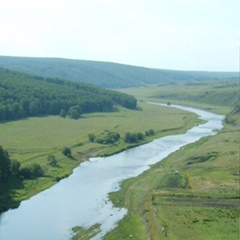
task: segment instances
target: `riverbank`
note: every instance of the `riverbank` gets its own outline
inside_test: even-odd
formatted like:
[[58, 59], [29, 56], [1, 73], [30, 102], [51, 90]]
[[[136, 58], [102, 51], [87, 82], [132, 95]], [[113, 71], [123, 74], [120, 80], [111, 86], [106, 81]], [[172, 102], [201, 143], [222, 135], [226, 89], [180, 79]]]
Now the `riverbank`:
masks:
[[240, 125], [239, 114], [231, 114], [231, 118], [235, 124], [229, 124], [225, 123], [224, 128], [215, 136], [205, 138], [195, 143], [189, 145], [171, 155], [138, 177], [123, 182], [120, 191], [115, 193], [110, 194], [110, 200], [114, 202], [115, 206], [128, 208], [128, 215], [119, 223], [118, 227], [104, 237], [105, 240], [122, 239], [136, 239], [140, 240], [151, 239], [160, 239], [167, 238], [173, 240], [192, 239], [197, 235], [199, 240], [212, 240], [239, 239], [239, 215], [240, 211], [239, 206], [240, 201], [239, 182], [239, 139]]
[[[138, 104], [143, 111], [132, 111], [119, 108], [119, 112], [109, 113], [90, 114], [77, 121], [55, 117], [35, 118], [19, 121], [0, 124], [1, 135], [0, 142], [4, 143], [3, 146], [9, 153], [11, 158], [20, 161], [23, 166], [35, 163], [40, 164], [44, 170], [45, 174], [44, 178], [20, 181], [17, 178], [5, 185], [5, 190], [0, 199], [0, 207], [1, 211], [5, 211], [10, 208], [18, 207], [20, 202], [52, 186], [62, 179], [68, 177], [77, 166], [91, 157], [111, 155], [132, 147], [143, 144], [163, 136], [183, 133], [193, 126], [200, 123], [197, 115], [172, 108], [155, 106], [144, 103]], [[91, 143], [88, 138], [88, 133], [93, 133], [98, 134], [105, 130], [118, 132], [122, 137], [127, 131], [136, 132], [143, 132], [150, 129], [154, 129], [155, 135], [147, 137], [142, 141], [136, 144], [128, 144], [121, 140], [117, 144], [107, 145]], [[61, 153], [65, 145], [71, 148], [73, 158], [68, 158]], [[49, 155], [54, 155], [57, 161], [57, 167], [50, 166], [47, 160]]]

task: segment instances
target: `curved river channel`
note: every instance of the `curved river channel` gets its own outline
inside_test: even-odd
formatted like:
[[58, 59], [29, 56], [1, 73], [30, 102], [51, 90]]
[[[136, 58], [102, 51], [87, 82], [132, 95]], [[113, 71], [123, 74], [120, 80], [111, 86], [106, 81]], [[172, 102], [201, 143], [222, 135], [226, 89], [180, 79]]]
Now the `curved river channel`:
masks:
[[219, 130], [223, 127], [222, 123], [224, 116], [211, 113], [187, 107], [175, 106], [171, 106], [198, 114], [201, 119], [207, 122], [191, 129], [184, 134], [164, 137], [144, 145], [130, 149], [115, 155], [102, 158], [92, 158], [76, 168], [71, 176], [62, 180], [52, 187], [21, 203], [17, 209], [10, 210], [4, 213], [0, 217], [0, 240], [7, 240], [64, 240], [71, 239], [72, 235], [71, 229], [76, 226], [89, 227], [95, 224], [100, 224], [101, 232], [92, 239], [100, 239], [109, 231], [116, 227], [118, 222], [127, 214], [127, 210], [123, 208], [115, 208], [108, 199], [108, 192], [117, 191], [121, 182], [126, 179], [137, 176], [149, 169], [151, 165], [160, 161], [187, 144], [195, 142], [201, 138], [207, 136], [215, 135], [217, 130]]

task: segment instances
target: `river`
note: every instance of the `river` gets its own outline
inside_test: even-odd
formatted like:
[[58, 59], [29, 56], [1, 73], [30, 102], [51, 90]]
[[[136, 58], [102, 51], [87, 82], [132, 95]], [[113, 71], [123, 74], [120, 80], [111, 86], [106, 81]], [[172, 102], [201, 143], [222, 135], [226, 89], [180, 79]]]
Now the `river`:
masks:
[[117, 191], [121, 182], [126, 179], [137, 176], [150, 168], [151, 165], [160, 161], [187, 144], [198, 141], [202, 137], [214, 135], [223, 127], [222, 123], [224, 116], [215, 114], [192, 108], [172, 105], [171, 107], [175, 107], [198, 114], [200, 119], [208, 121], [189, 130], [184, 134], [164, 137], [153, 141], [147, 144], [133, 148], [112, 156], [101, 158], [92, 158], [85, 162], [75, 169], [72, 175], [67, 178], [62, 180], [52, 187], [34, 196], [28, 200], [22, 202], [18, 208], [7, 211], [0, 216], [0, 240], [51, 240], [55, 239], [60, 240], [64, 240], [71, 239], [72, 235], [71, 229], [76, 226], [89, 227], [95, 224], [100, 224], [101, 232], [94, 239], [100, 239], [109, 231], [116, 227], [118, 222], [127, 214], [127, 209], [114, 207], [108, 199], [108, 192]]

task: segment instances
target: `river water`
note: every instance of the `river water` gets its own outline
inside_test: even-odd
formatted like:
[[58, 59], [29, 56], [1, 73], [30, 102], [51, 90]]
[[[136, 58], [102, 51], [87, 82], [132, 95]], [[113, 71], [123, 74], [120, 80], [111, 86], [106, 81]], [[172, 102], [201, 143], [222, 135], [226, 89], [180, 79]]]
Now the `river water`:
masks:
[[219, 115], [187, 107], [176, 106], [172, 105], [171, 107], [175, 107], [198, 114], [202, 120], [208, 121], [207, 122], [191, 129], [184, 134], [164, 137], [144, 145], [135, 148], [129, 149], [123, 152], [112, 156], [101, 158], [92, 158], [75, 169], [71, 176], [62, 180], [52, 187], [21, 203], [17, 209], [10, 210], [4, 213], [0, 217], [0, 240], [7, 240], [64, 240], [71, 239], [72, 233], [71, 229], [76, 226], [89, 227], [95, 224], [100, 224], [101, 232], [93, 239], [100, 239], [109, 231], [116, 227], [118, 222], [127, 214], [127, 210], [123, 208], [115, 208], [108, 199], [108, 193], [119, 189], [119, 184], [126, 179], [137, 176], [146, 170], [152, 165], [160, 161], [187, 144], [195, 142], [201, 138], [207, 136], [215, 135], [217, 130], [219, 130], [223, 127], [222, 122], [224, 116]]

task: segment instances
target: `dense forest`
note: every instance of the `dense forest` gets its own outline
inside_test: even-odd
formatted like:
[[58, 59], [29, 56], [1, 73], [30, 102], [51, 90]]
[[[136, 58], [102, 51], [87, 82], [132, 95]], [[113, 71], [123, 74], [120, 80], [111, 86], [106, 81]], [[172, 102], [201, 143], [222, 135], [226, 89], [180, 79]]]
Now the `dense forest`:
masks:
[[38, 58], [16, 57], [12, 57], [0, 56], [0, 67], [28, 73], [39, 76], [50, 78], [58, 78], [65, 79], [77, 82], [83, 82], [106, 88], [115, 88], [113, 89], [143, 86], [154, 84], [173, 84], [177, 82], [186, 81], [198, 80], [202, 81], [210, 79], [238, 77], [238, 72], [210, 72], [188, 71], [182, 71], [166, 70], [154, 69], [107, 62], [76, 60], [53, 58]]
[[132, 96], [114, 91], [104, 89], [84, 83], [78, 83], [65, 80], [40, 77], [0, 68], [0, 121], [7, 120], [14, 120], [29, 117], [43, 115], [60, 115], [64, 118], [67, 114], [72, 118], [78, 118], [82, 113], [103, 112], [113, 111], [116, 104], [131, 109], [136, 109], [136, 99]]

